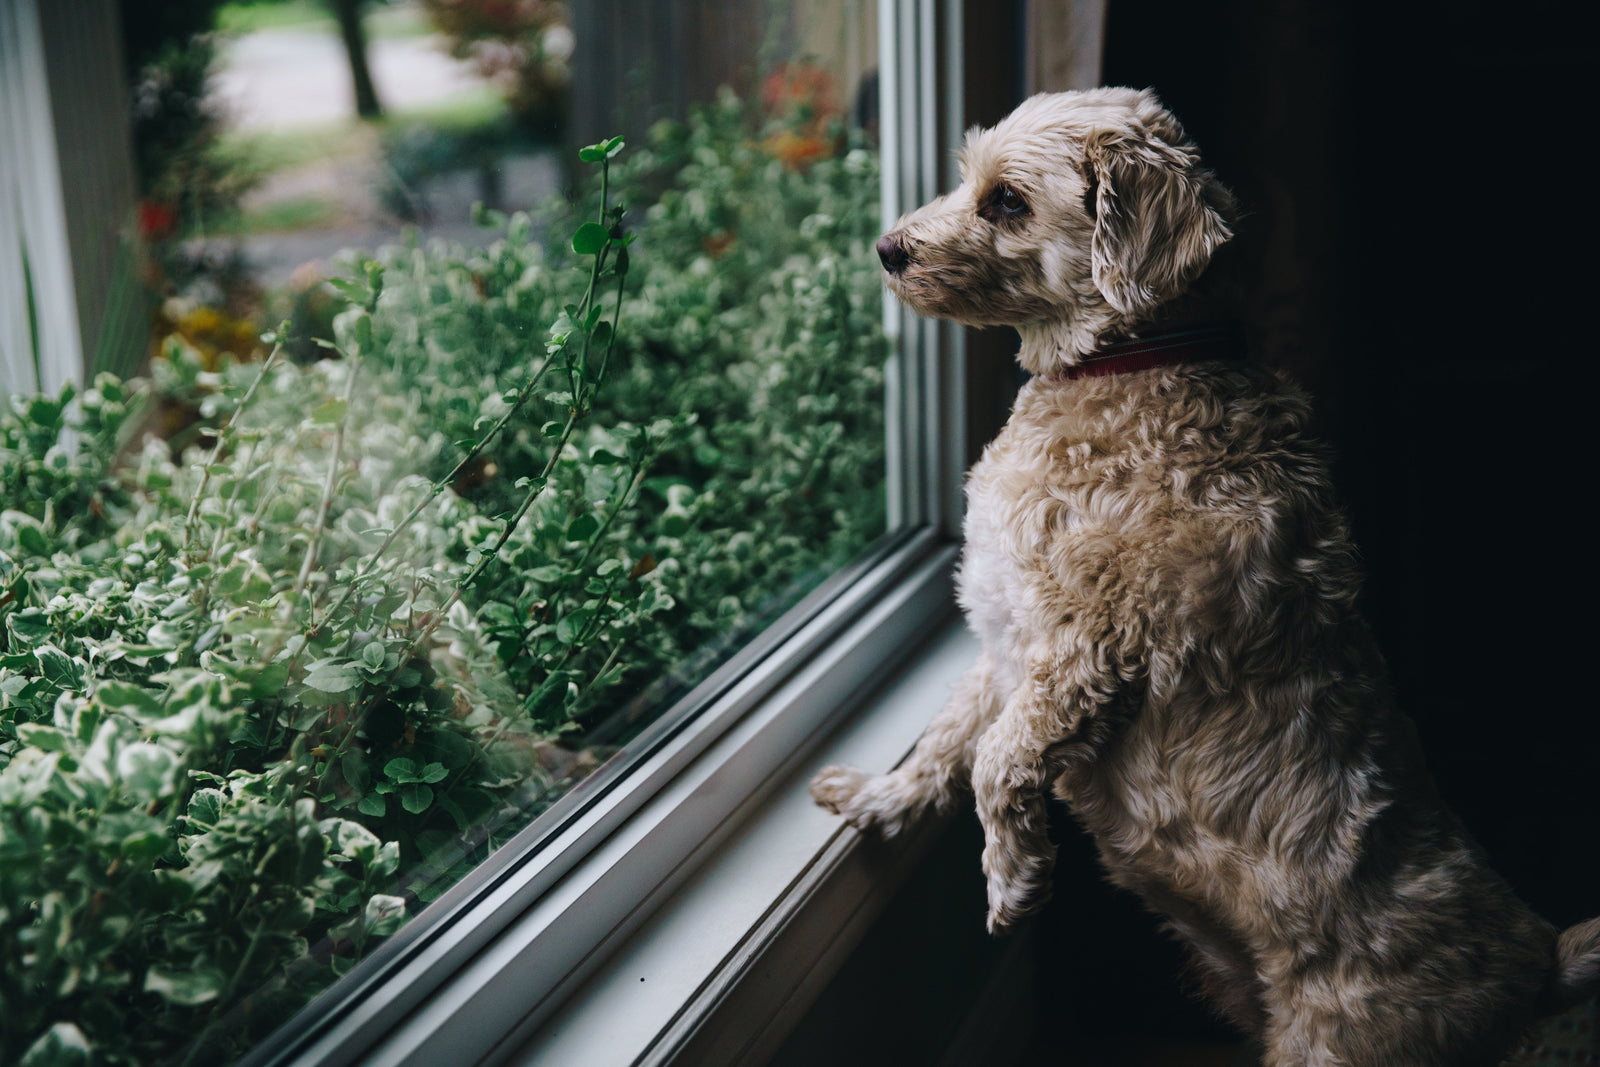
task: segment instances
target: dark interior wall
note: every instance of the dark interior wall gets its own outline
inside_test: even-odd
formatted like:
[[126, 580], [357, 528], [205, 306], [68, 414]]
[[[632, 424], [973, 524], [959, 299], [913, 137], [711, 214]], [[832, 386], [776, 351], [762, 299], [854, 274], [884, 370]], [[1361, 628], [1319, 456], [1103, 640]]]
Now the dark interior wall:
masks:
[[[1501, 870], [1548, 919], [1563, 925], [1599, 913], [1600, 701], [1589, 682], [1596, 656], [1593, 509], [1596, 249], [1591, 82], [1600, 65], [1593, 5], [1399, 2], [1380, 9], [1293, 0], [1111, 0], [1107, 26], [1105, 82], [1156, 88], [1246, 207], [1235, 252], [1245, 265], [1252, 340], [1261, 358], [1294, 374], [1313, 392], [1369, 575], [1363, 599], [1405, 706], [1417, 722], [1442, 789]], [[1177, 957], [1134, 903], [1086, 877], [1093, 853], [1063, 815], [1056, 899], [1044, 921], [1045, 958], [1073, 959], [1072, 967], [1047, 969], [1047, 1003], [1072, 1003], [1085, 1026], [1148, 1033], [1206, 1031], [1206, 1018], [1174, 993]]]
[[[1313, 393], [1369, 575], [1363, 603], [1443, 790], [1499, 868], [1550, 921], [1564, 925], [1599, 913], [1600, 701], [1590, 686], [1595, 640], [1596, 568], [1590, 562], [1594, 442], [1596, 227], [1589, 160], [1591, 79], [1600, 67], [1593, 16], [1575, 4], [1397, 3], [1365, 16], [1351, 6], [1295, 0], [1109, 0], [1104, 82], [1155, 87], [1247, 209], [1233, 250], [1245, 283], [1245, 313], [1258, 357], [1293, 374]], [[1231, 1031], [1183, 992], [1181, 955], [1134, 898], [1104, 885], [1090, 843], [1060, 809], [1054, 813], [1060, 853], [1052, 901], [1027, 932], [1032, 984], [1021, 1014], [1037, 1020], [1040, 1040], [1025, 1062], [1074, 1062], [1088, 1041], [1113, 1050], [1130, 1038], [1232, 1038]], [[795, 1033], [792, 1061], [936, 1063], [962, 1011], [982, 1013], [974, 990], [939, 973], [1003, 982], [1011, 958], [969, 943], [981, 898], [972, 826], [919, 866], [907, 890]], [[968, 348], [1000, 375], [1015, 339], [987, 330]], [[970, 34], [1017, 25], [968, 6]]]

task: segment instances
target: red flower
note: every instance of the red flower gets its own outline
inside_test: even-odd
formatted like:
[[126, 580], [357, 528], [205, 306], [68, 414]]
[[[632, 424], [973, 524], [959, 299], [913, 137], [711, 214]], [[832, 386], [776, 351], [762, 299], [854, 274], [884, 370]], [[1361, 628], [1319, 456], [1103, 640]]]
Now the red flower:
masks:
[[148, 200], [139, 202], [137, 213], [137, 226], [141, 238], [146, 241], [154, 241], [163, 239], [171, 235], [176, 228], [178, 220], [177, 211], [172, 205]]
[[762, 101], [768, 112], [775, 115], [784, 115], [792, 108], [805, 107], [814, 117], [821, 118], [838, 114], [832, 77], [819, 67], [800, 63], [785, 63], [779, 65], [762, 83]]

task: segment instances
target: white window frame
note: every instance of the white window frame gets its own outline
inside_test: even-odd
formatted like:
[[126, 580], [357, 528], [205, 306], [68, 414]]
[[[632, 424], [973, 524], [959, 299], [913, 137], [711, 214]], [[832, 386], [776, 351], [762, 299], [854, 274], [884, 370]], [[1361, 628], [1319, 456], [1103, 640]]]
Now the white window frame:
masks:
[[0, 4], [0, 157], [10, 161], [0, 167], [0, 392], [58, 393], [65, 382], [80, 377], [82, 346], [60, 166], [52, 110], [43, 31], [35, 0]]
[[38, 392], [57, 395], [68, 381], [82, 382], [86, 368], [121, 366], [143, 349], [146, 303], [127, 283], [136, 269], [130, 235], [122, 225], [134, 214], [135, 180], [117, 4], [66, 0], [5, 0], [0, 3], [0, 394]]

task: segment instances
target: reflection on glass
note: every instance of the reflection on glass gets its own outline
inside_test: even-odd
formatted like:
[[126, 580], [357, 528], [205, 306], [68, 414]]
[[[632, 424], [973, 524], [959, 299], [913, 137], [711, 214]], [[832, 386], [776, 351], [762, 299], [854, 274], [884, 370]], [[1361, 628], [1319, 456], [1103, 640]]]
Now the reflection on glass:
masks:
[[[612, 755], [753, 634], [883, 533], [883, 335], [871, 242], [878, 231], [871, 6], [840, 0], [773, 6], [706, 0], [673, 33], [718, 33], [698, 52], [625, 5], [595, 5], [576, 26], [562, 3], [462, 0], [194, 5], [194, 19], [155, 42], [135, 0], [124, 0], [140, 197], [125, 303], [151, 309], [150, 342], [59, 396], [16, 397], [0, 414], [0, 838], [0, 1062], [63, 1062], [87, 1048], [96, 1062], [222, 1063], [236, 1058]], [[584, 101], [607, 100], [616, 127], [583, 133]]]

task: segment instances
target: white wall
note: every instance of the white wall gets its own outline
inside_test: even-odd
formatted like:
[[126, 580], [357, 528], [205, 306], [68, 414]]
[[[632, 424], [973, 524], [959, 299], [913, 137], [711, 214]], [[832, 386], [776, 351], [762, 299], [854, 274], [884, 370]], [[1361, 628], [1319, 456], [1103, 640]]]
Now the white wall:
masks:
[[115, 5], [101, 0], [5, 0], [0, 3], [0, 392], [57, 391], [68, 379], [81, 379], [98, 346], [116, 347], [141, 343], [136, 323], [104, 321], [111, 286], [126, 282], [135, 192], [120, 30]]

